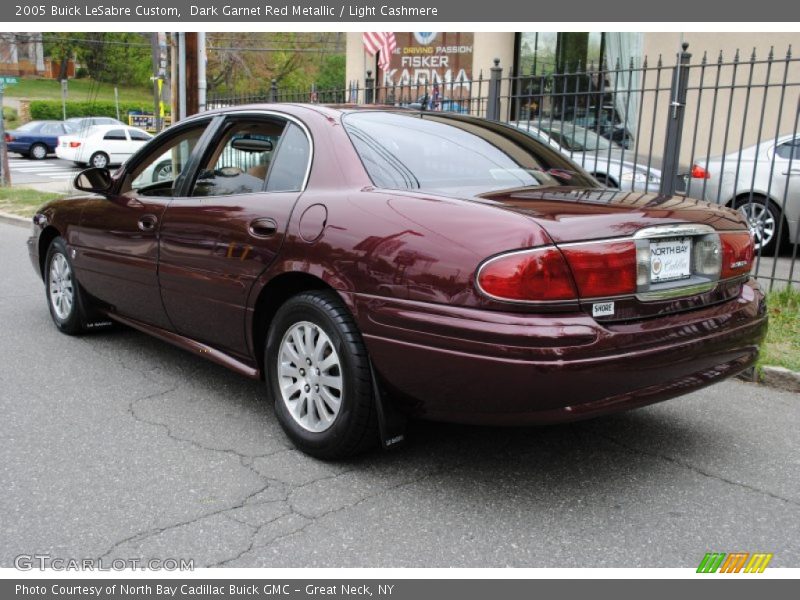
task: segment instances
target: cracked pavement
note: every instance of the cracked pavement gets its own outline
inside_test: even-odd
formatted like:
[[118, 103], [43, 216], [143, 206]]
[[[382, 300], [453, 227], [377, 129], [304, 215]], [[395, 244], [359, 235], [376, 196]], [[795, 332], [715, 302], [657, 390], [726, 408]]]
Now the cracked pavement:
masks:
[[0, 567], [11, 567], [17, 554], [45, 553], [62, 558], [192, 558], [197, 566], [276, 567], [489, 567], [493, 566], [694, 567], [707, 551], [774, 552], [773, 566], [800, 566], [800, 396], [733, 380], [650, 408], [583, 423], [537, 428], [505, 429], [412, 423], [407, 446], [338, 463], [323, 463], [295, 451], [281, 432], [260, 384], [122, 326], [75, 339], [59, 334], [50, 322], [42, 285], [31, 269], [24, 245], [28, 230], [0, 223], [0, 405], [3, 425], [0, 440]]

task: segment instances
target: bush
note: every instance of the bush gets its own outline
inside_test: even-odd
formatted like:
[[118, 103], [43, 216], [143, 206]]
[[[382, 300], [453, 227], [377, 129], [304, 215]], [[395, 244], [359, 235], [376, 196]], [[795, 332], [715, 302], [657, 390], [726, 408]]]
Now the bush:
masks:
[[16, 121], [18, 118], [18, 113], [17, 109], [7, 106], [3, 106], [2, 111], [3, 109], [3, 116], [4, 120], [9, 121]]
[[[104, 101], [84, 102], [68, 102], [66, 104], [66, 118], [90, 116], [103, 116], [117, 118], [116, 103]], [[35, 100], [30, 102], [30, 112], [32, 120], [62, 120], [62, 102], [57, 100]], [[153, 107], [141, 102], [119, 102], [120, 118], [125, 121], [129, 112], [152, 113]]]
[[76, 70], [75, 74], [75, 78], [80, 79], [87, 78], [89, 75], [88, 69], [84, 67], [78, 67]]

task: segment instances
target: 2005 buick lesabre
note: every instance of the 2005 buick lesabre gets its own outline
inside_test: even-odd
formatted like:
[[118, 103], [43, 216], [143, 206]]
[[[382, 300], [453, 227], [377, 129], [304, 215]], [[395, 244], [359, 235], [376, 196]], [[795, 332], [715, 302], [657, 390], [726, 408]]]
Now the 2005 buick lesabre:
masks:
[[386, 445], [395, 440], [400, 416], [483, 424], [525, 424], [574, 420], [632, 408], [681, 395], [752, 366], [767, 325], [763, 293], [749, 275], [754, 251], [750, 233], [740, 213], [689, 198], [608, 191], [566, 158], [515, 128], [465, 115], [309, 105], [258, 105], [201, 114], [175, 125], [150, 142], [113, 175], [104, 169], [86, 169], [75, 181], [85, 195], [51, 202], [37, 212], [29, 247], [32, 263], [44, 281], [51, 318], [62, 332], [76, 334], [109, 319], [134, 327], [251, 377], [264, 379], [281, 425], [299, 448], [318, 457], [333, 458], [353, 454], [382, 439]]

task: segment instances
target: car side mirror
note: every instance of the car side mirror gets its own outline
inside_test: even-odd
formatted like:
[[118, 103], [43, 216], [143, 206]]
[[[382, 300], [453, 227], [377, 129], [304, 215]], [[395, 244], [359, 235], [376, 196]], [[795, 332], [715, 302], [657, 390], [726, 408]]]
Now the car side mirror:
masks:
[[106, 195], [110, 190], [113, 184], [110, 172], [107, 168], [100, 168], [94, 167], [85, 170], [78, 174], [74, 181], [74, 187], [82, 191]]

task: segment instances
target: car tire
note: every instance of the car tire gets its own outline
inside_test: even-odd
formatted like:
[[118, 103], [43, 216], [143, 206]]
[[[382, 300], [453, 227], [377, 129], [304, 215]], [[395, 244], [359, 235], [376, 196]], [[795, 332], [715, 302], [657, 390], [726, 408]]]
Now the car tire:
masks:
[[73, 164], [78, 167], [83, 168], [87, 167], [87, 163], [79, 161], [73, 161]]
[[91, 155], [89, 162], [89, 166], [97, 168], [107, 168], [109, 165], [109, 157], [106, 153], [98, 151]]
[[378, 442], [378, 427], [368, 352], [353, 318], [339, 297], [333, 291], [310, 291], [293, 296], [280, 307], [270, 325], [265, 346], [265, 377], [277, 417], [286, 434], [301, 451], [321, 459], [340, 459], [362, 452]]
[[49, 246], [46, 257], [44, 273], [45, 277], [45, 289], [49, 310], [54, 323], [61, 332], [70, 335], [82, 333], [86, 328], [86, 301], [82, 290], [74, 274], [72, 263], [66, 244], [62, 237], [56, 237]]
[[[783, 217], [780, 208], [767, 198], [759, 195], [748, 196], [737, 199], [734, 207], [739, 210], [747, 220], [755, 242], [755, 249], [763, 255], [771, 255], [780, 244], [779, 232]], [[785, 235], [785, 227], [781, 230]]]
[[48, 148], [43, 144], [38, 143], [31, 146], [29, 155], [32, 159], [37, 160], [42, 160], [46, 158], [48, 154]]

